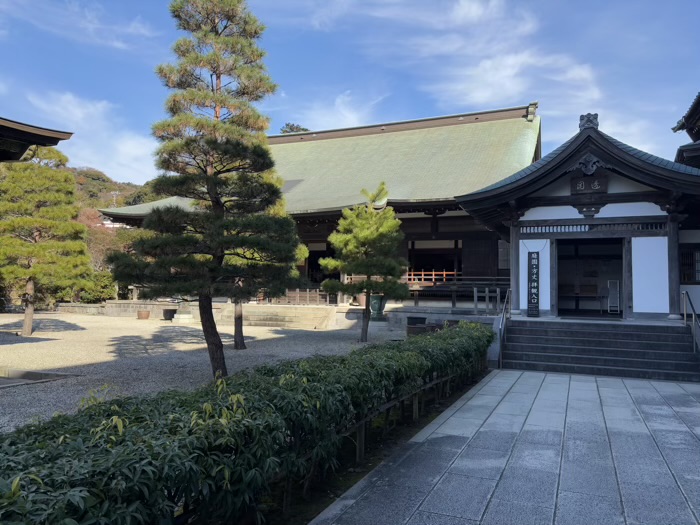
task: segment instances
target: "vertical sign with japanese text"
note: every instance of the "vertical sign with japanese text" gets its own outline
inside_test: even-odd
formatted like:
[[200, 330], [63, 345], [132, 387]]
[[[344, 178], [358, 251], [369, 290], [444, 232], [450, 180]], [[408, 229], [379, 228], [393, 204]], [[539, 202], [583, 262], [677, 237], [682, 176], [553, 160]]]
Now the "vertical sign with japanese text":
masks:
[[540, 263], [539, 252], [528, 252], [528, 302], [527, 317], [539, 317], [540, 313], [539, 308], [539, 278], [540, 274], [539, 269]]

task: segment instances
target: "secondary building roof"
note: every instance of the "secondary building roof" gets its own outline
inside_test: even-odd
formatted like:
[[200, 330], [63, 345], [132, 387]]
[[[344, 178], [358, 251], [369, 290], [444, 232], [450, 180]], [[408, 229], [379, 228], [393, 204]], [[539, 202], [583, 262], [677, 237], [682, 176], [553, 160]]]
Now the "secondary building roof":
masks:
[[578, 170], [588, 174], [600, 167], [610, 169], [634, 181], [674, 194], [679, 192], [694, 195], [700, 195], [700, 169], [661, 158], [637, 149], [609, 136], [598, 129], [598, 114], [581, 116], [579, 133], [540, 160], [504, 179], [479, 191], [457, 197], [460, 206], [483, 223], [493, 227], [510, 219], [511, 209], [518, 200], [533, 194], [563, 175]]
[[694, 142], [700, 140], [700, 93], [698, 93], [687, 112], [678, 122], [676, 126], [671, 129], [675, 132], [681, 131], [685, 130]]
[[33, 145], [42, 146], [56, 146], [59, 141], [69, 139], [72, 135], [72, 133], [43, 128], [6, 119], [0, 118], [0, 162], [18, 161], [25, 154], [29, 147]]

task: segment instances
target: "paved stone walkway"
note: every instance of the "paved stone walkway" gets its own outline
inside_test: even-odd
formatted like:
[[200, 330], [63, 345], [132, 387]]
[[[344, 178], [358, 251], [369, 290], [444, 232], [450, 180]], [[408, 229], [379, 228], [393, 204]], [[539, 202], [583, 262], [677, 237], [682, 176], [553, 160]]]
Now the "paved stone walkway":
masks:
[[530, 372], [495, 371], [416, 436], [406, 447], [367, 476], [313, 521], [312, 525], [497, 525], [531, 525], [550, 524], [613, 525], [617, 524], [680, 525], [699, 524], [700, 510], [700, 384], [679, 383]]

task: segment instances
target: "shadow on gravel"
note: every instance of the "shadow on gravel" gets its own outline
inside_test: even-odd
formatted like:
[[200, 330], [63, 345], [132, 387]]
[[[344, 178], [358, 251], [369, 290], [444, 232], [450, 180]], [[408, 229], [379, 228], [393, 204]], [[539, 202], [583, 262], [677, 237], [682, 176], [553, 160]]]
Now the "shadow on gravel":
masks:
[[27, 343], [37, 343], [54, 341], [57, 340], [52, 338], [32, 337], [22, 337], [17, 335], [13, 332], [0, 332], [0, 346], [4, 346]]
[[[57, 319], [35, 319], [33, 325], [34, 332], [57, 332], [80, 331], [85, 331], [86, 328], [76, 324]], [[24, 321], [21, 320], [10, 323], [0, 324], [0, 331], [16, 331], [21, 330], [23, 322]], [[23, 341], [28, 342], [30, 338], [24, 338]], [[32, 342], [37, 339], [35, 338], [31, 337]]]
[[[198, 344], [202, 345], [201, 350], [206, 351], [206, 343], [201, 329], [187, 326], [165, 326], [158, 329], [156, 333], [149, 337], [129, 335], [119, 336], [110, 339], [109, 344], [112, 348], [109, 352], [119, 358], [133, 358], [154, 357], [161, 354], [178, 350], [175, 346], [179, 344], [194, 345]], [[224, 350], [231, 350], [234, 343], [233, 334], [220, 333], [221, 338], [224, 345]], [[254, 337], [244, 336], [247, 343], [253, 341]]]

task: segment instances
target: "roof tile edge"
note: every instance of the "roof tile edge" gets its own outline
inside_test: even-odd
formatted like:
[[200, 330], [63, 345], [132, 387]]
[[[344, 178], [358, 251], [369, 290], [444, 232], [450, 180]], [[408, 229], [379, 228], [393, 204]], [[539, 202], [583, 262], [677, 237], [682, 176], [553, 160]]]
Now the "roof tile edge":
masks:
[[268, 137], [270, 145], [306, 142], [338, 138], [354, 137], [384, 134], [394, 132], [435, 128], [449, 126], [514, 119], [522, 119], [528, 122], [533, 122], [539, 102], [533, 102], [527, 105], [509, 108], [443, 116], [412, 120], [376, 124], [363, 126], [277, 135], [272, 135]]

